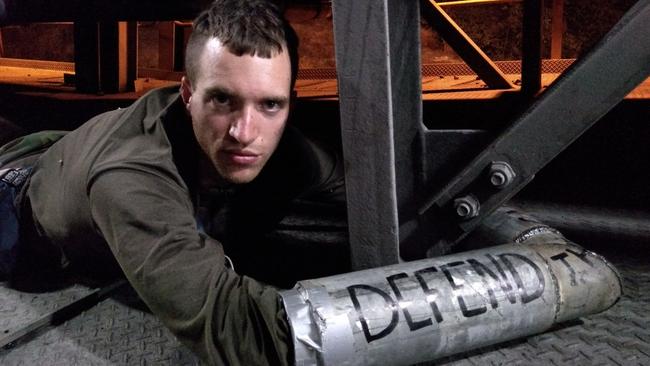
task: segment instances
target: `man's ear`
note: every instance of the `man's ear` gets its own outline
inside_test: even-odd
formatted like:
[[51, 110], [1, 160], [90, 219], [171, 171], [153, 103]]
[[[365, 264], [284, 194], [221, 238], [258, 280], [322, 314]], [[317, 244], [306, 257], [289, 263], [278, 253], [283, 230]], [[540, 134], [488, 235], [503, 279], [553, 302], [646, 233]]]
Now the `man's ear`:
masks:
[[186, 76], [183, 76], [181, 80], [180, 92], [181, 96], [182, 99], [187, 108], [189, 108], [189, 104], [191, 100], [192, 94], [192, 88], [189, 79], [188, 80]]

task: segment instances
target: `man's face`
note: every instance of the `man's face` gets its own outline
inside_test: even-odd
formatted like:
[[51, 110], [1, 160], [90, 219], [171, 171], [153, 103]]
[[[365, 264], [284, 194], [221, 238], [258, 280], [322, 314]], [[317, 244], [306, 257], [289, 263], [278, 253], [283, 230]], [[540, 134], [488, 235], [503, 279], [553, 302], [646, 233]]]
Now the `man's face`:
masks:
[[218, 39], [213, 38], [207, 41], [199, 63], [199, 68], [196, 79], [191, 86], [188, 79], [183, 78], [181, 89], [182, 97], [191, 116], [194, 132], [199, 144], [222, 178], [233, 183], [246, 183], [252, 181], [260, 172], [276, 148], [283, 132], [289, 112], [291, 71], [289, 56], [287, 50], [270, 58], [263, 58], [248, 55], [238, 56], [232, 54]]

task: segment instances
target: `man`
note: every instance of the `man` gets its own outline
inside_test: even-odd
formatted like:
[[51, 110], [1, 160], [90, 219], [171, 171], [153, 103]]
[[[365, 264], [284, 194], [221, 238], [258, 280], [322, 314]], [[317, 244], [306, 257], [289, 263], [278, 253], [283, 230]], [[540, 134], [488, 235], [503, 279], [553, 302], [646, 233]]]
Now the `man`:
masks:
[[[286, 126], [297, 68], [296, 39], [275, 6], [261, 0], [218, 0], [197, 18], [187, 47], [186, 74], [179, 87], [154, 90], [127, 108], [101, 114], [49, 147], [28, 170], [13, 171], [30, 177], [26, 182], [12, 181], [19, 204], [20, 250], [12, 277], [28, 276], [38, 262], [39, 269], [50, 268], [52, 273], [62, 269], [99, 278], [124, 274], [143, 300], [173, 333], [208, 364], [287, 364], [291, 358], [287, 322], [276, 291], [229, 269], [221, 244], [198, 229], [195, 215], [208, 212], [208, 218], [216, 218], [200, 204], [214, 190], [244, 205], [233, 209], [239, 228], [263, 226], [276, 215], [274, 211], [293, 198], [310, 193], [341, 193], [340, 165], [325, 152]], [[220, 220], [204, 220], [200, 225], [219, 226]]]

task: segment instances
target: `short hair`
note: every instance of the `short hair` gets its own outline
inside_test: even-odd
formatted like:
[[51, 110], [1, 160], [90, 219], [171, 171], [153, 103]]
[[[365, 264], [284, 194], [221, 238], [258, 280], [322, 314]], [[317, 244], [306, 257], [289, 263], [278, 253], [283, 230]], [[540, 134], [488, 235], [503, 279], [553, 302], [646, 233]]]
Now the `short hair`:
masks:
[[230, 52], [238, 56], [246, 55], [270, 58], [282, 52], [285, 48], [289, 54], [291, 65], [291, 88], [293, 89], [298, 69], [298, 37], [293, 29], [283, 16], [276, 4], [265, 0], [216, 0], [194, 20], [192, 31], [186, 48], [185, 61], [185, 70], [188, 78], [191, 83], [195, 82], [199, 72], [199, 61], [207, 41], [211, 38], [216, 38], [224, 44]]

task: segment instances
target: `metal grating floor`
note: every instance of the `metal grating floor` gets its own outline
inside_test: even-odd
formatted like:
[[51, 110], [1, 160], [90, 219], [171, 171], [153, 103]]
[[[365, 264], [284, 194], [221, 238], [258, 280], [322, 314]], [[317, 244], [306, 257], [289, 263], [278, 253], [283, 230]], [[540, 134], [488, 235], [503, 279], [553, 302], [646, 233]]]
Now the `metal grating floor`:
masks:
[[[645, 247], [634, 248], [597, 250], [617, 266], [624, 278], [625, 294], [621, 301], [606, 312], [566, 324], [551, 332], [439, 360], [435, 364], [448, 366], [485, 365], [650, 365], [650, 264]], [[198, 365], [198, 360], [171, 335], [150, 313], [125, 304], [134, 302], [123, 300], [131, 295], [125, 294], [107, 299], [93, 308], [55, 328], [49, 328], [31, 339], [11, 349], [0, 352], [0, 365]], [[56, 292], [41, 294], [22, 293], [9, 289], [3, 283], [0, 287], [0, 332], [6, 334], [30, 321], [90, 292], [88, 288], [75, 286]]]

